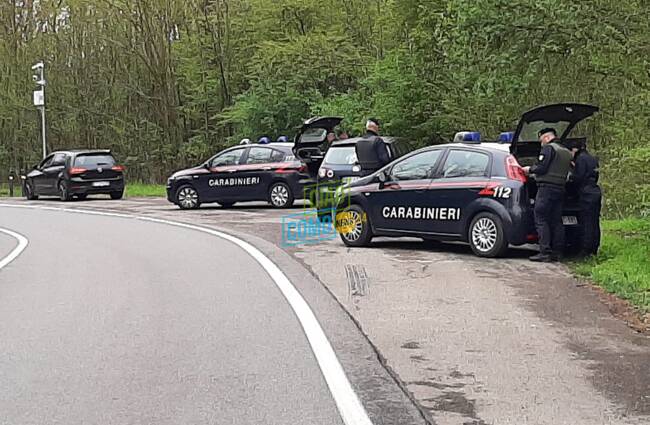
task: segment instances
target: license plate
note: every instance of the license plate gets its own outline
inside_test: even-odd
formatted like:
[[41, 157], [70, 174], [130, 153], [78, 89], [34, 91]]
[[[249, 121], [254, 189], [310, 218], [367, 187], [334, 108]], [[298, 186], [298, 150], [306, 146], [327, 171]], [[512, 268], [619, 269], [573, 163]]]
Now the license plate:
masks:
[[577, 225], [578, 223], [577, 217], [573, 216], [563, 216], [562, 219], [563, 225]]
[[360, 177], [356, 176], [353, 176], [349, 177], [344, 177], [342, 178], [342, 182], [345, 183], [345, 184], [354, 182], [360, 179]]
[[92, 185], [94, 187], [105, 187], [110, 186], [110, 182], [106, 181], [101, 181], [97, 182], [93, 182]]

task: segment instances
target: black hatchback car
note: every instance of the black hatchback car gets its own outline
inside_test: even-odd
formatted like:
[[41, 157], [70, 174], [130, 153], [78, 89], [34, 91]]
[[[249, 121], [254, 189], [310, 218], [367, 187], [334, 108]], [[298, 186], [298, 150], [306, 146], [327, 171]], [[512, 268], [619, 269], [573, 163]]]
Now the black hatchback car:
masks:
[[125, 167], [117, 163], [110, 150], [71, 150], [69, 151], [58, 151], [50, 154], [46, 158], [24, 177], [23, 190], [24, 196], [29, 200], [34, 200], [41, 196], [57, 196], [63, 201], [68, 201], [74, 198], [84, 200], [88, 195], [101, 194], [110, 195], [111, 199], [122, 199], [125, 187], [124, 173]]
[[[297, 157], [307, 164], [312, 183], [309, 193], [311, 203], [320, 211], [318, 216], [322, 219], [324, 214], [331, 215], [327, 210], [333, 208], [332, 201], [337, 187], [358, 180], [363, 174], [356, 155], [356, 144], [364, 138], [359, 137], [337, 140], [328, 145], [326, 141], [326, 135], [342, 122], [342, 117], [317, 117], [306, 121], [299, 130], [293, 151]], [[382, 136], [391, 158], [396, 159], [413, 149], [403, 140], [388, 136]]]
[[269, 144], [256, 144], [236, 146], [222, 151], [198, 166], [176, 172], [167, 180], [167, 199], [182, 209], [194, 209], [205, 203], [218, 203], [227, 209], [237, 202], [246, 201], [267, 201], [275, 208], [286, 208], [292, 206], [295, 199], [303, 199], [304, 185], [309, 182], [309, 177], [303, 164], [295, 158], [292, 152], [293, 143], [273, 143]]
[[[475, 254], [484, 257], [495, 257], [504, 254], [509, 245], [520, 245], [537, 240], [533, 218], [534, 196], [536, 192], [535, 182], [525, 176], [519, 161], [527, 165], [539, 155], [540, 145], [535, 139], [537, 130], [547, 127], [555, 127], [562, 141], [569, 146], [585, 143], [584, 139], [567, 137], [577, 123], [595, 113], [599, 109], [589, 105], [561, 104], [537, 108], [524, 114], [515, 132], [511, 146], [494, 143], [481, 143], [474, 132], [461, 136], [461, 142], [424, 148], [395, 161], [373, 174], [339, 189], [336, 198], [337, 212], [333, 217], [342, 240], [347, 246], [363, 246], [368, 244], [374, 236], [411, 236], [435, 240], [456, 240], [468, 242]], [[572, 197], [569, 183], [563, 216], [569, 246], [576, 243], [578, 220], [576, 204]]]

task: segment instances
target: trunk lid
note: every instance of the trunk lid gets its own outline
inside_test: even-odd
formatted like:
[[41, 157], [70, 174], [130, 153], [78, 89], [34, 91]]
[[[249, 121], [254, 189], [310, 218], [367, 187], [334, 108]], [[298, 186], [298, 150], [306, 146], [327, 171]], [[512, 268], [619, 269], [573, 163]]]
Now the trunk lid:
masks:
[[574, 139], [567, 139], [568, 136], [578, 123], [598, 112], [599, 108], [593, 105], [572, 103], [561, 103], [538, 107], [524, 113], [521, 117], [514, 135], [510, 148], [511, 153], [518, 158], [523, 157], [532, 157], [538, 155], [541, 147], [537, 136], [537, 132], [542, 129], [548, 127], [555, 129], [560, 139], [563, 143]]
[[335, 128], [344, 119], [340, 117], [313, 117], [303, 123], [295, 137], [293, 151], [295, 156], [306, 164], [310, 172], [310, 175], [315, 175], [323, 160], [325, 153], [323, 145], [326, 140], [327, 134]]

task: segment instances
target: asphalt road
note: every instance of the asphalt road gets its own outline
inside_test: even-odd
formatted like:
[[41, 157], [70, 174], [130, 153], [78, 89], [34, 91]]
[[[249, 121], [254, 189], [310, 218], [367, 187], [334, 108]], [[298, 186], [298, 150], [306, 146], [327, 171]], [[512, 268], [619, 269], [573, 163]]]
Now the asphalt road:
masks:
[[[162, 199], [130, 199], [114, 201], [98, 198], [80, 202], [1, 200], [15, 207], [58, 208], [126, 214], [178, 221], [217, 229], [238, 236], [259, 248], [283, 271], [311, 306], [330, 340], [347, 375], [375, 425], [391, 424], [482, 425], [488, 424], [547, 425], [638, 425], [650, 422], [650, 335], [634, 332], [624, 321], [625, 306], [573, 277], [563, 264], [534, 264], [526, 260], [530, 250], [512, 250], [507, 258], [490, 260], [476, 258], [467, 246], [456, 244], [427, 244], [411, 239], [378, 239], [369, 248], [349, 249], [336, 239], [307, 246], [283, 247], [283, 222], [304, 210], [300, 207], [278, 211], [260, 203], [246, 203], [229, 209], [208, 205], [194, 211], [182, 211]], [[351, 267], [367, 275], [367, 282], [361, 285], [347, 273]], [[13, 244], [0, 236], [0, 255]], [[18, 265], [18, 261], [0, 273], [0, 308], [3, 296], [2, 273]], [[0, 228], [7, 209], [0, 208]], [[186, 253], [178, 251], [176, 261]]]
[[[88, 424], [341, 424], [341, 416], [297, 317], [266, 271], [247, 253], [230, 242], [198, 231], [132, 219], [0, 207], [0, 227], [16, 231], [29, 239], [29, 247], [0, 274], [0, 425]], [[346, 314], [334, 302], [318, 309], [327, 309], [328, 322], [337, 327], [335, 345], [348, 361], [380, 379], [383, 389], [374, 388], [372, 404], [382, 400], [398, 419], [393, 420], [376, 406], [370, 410], [377, 423], [418, 423], [418, 413], [391, 380], [380, 374], [381, 366]], [[0, 256], [6, 255], [16, 243], [0, 233]], [[329, 295], [321, 287], [319, 297]], [[348, 359], [359, 356], [357, 363]]]

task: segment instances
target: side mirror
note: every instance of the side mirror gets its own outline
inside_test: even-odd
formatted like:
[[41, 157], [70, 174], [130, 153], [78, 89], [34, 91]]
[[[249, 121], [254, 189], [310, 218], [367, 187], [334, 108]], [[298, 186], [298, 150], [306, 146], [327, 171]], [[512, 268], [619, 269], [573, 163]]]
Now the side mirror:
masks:
[[208, 169], [210, 169], [210, 164], [208, 162], [204, 162], [206, 163], [203, 163], [203, 168]]
[[385, 184], [388, 179], [387, 172], [384, 170], [383, 170], [378, 173], [377, 178], [379, 182], [379, 189], [383, 189]]

